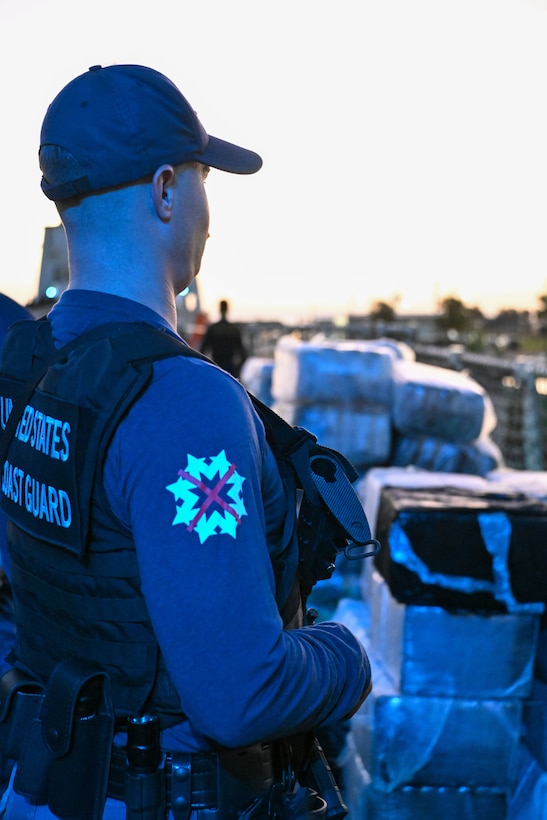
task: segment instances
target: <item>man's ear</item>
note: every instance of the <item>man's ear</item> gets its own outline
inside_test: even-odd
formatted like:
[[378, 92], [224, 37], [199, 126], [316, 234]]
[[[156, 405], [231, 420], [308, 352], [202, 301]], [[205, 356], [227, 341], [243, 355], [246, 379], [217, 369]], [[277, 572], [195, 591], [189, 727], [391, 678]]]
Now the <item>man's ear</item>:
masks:
[[170, 220], [173, 206], [173, 198], [175, 178], [175, 172], [173, 166], [169, 165], [162, 165], [155, 171], [152, 181], [152, 194], [153, 206], [161, 220], [166, 222]]

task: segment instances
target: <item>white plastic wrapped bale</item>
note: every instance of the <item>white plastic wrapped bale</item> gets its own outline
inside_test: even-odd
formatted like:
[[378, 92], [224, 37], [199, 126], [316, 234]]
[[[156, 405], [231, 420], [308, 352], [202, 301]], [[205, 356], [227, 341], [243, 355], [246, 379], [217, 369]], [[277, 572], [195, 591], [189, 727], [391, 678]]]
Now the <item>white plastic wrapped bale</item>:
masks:
[[466, 443], [490, 434], [496, 425], [497, 421], [492, 401], [483, 388], [469, 376], [449, 369], [407, 360], [394, 360], [393, 365], [393, 424], [400, 433], [409, 436], [425, 435], [452, 442]]
[[366, 648], [369, 644], [370, 610], [368, 603], [359, 600], [348, 598], [342, 598], [339, 601], [332, 617], [333, 621], [344, 624], [357, 638]]
[[535, 679], [530, 696], [524, 703], [524, 730], [523, 738], [527, 747], [543, 769], [547, 771], [547, 684]]
[[389, 347], [395, 355], [396, 358], [412, 361], [416, 361], [416, 355], [414, 349], [406, 343], [389, 337], [381, 337], [373, 340], [374, 344], [381, 347]]
[[245, 360], [242, 366], [240, 374], [240, 380], [247, 390], [257, 397], [261, 401], [270, 407], [272, 403], [271, 387], [274, 363], [274, 358], [250, 357]]
[[272, 396], [277, 401], [309, 404], [322, 403], [346, 403], [356, 401], [364, 401], [389, 407], [392, 401], [392, 368], [396, 355], [388, 345], [377, 345], [373, 342], [337, 340], [309, 342], [303, 341], [293, 336], [284, 336], [278, 340], [274, 353], [274, 367], [272, 381]]
[[547, 683], [547, 625], [543, 620], [538, 637], [538, 642], [535, 665], [535, 676], [541, 681]]
[[[371, 654], [373, 692], [351, 721], [345, 749], [338, 762], [343, 773], [344, 795], [352, 819], [361, 820], [461, 820], [503, 820], [506, 816], [506, 793], [513, 789], [516, 776], [516, 751], [521, 723], [520, 701], [506, 709], [501, 701], [485, 701], [486, 714], [480, 715], [480, 701], [465, 700], [459, 712], [457, 702], [447, 698], [405, 698], [391, 684], [381, 663]], [[346, 625], [369, 651], [370, 610], [366, 603], [345, 598], [340, 601], [332, 619]], [[431, 780], [447, 778], [443, 784], [407, 785], [405, 779], [421, 781], [423, 773]], [[494, 786], [474, 785], [461, 782], [472, 772], [472, 780], [483, 779], [496, 782]], [[376, 706], [377, 697], [384, 698], [384, 706], [391, 706], [391, 710]], [[475, 761], [475, 755], [489, 759], [489, 763]], [[374, 754], [381, 756], [374, 765]]]
[[535, 654], [540, 616], [525, 614], [479, 614], [468, 612], [453, 613], [439, 607], [425, 607], [400, 604], [393, 598], [385, 581], [378, 572], [372, 571], [370, 592], [370, 649], [372, 656], [381, 658], [383, 667], [392, 684], [404, 694], [468, 698], [526, 698], [531, 692]]
[[340, 452], [357, 468], [365, 468], [370, 465], [383, 464], [390, 459], [392, 428], [389, 410], [380, 406], [369, 405], [353, 406], [317, 404], [313, 406], [304, 404], [274, 401], [273, 409], [290, 424], [304, 427], [316, 436], [320, 444], [334, 449]]
[[489, 482], [495, 485], [497, 490], [504, 492], [511, 492], [522, 493], [528, 497], [547, 500], [547, 471], [536, 471], [520, 470], [504, 467], [500, 467], [486, 476]]
[[544, 770], [547, 770], [547, 683], [534, 679], [531, 693], [524, 703], [523, 717], [525, 730], [523, 736], [524, 741], [527, 747], [540, 764]]
[[421, 786], [484, 787], [509, 790], [515, 786], [517, 774], [517, 755], [522, 726], [522, 700], [474, 699], [404, 695], [391, 684], [378, 660], [372, 659], [374, 683], [372, 692], [359, 710], [351, 719], [351, 731], [359, 754], [376, 790], [390, 793], [406, 785]]
[[339, 763], [343, 779], [343, 799], [349, 811], [349, 818], [356, 820], [368, 820], [370, 816], [368, 806], [368, 791], [371, 783], [370, 776], [364, 767], [361, 759], [356, 750], [351, 731], [348, 736], [345, 749]]
[[522, 744], [520, 754], [518, 784], [514, 791], [510, 796], [506, 818], [510, 820], [547, 820], [547, 773], [525, 746]]
[[[428, 786], [418, 787], [407, 786], [391, 793], [378, 792], [373, 786], [367, 790], [367, 813], [363, 815], [355, 815], [355, 820], [504, 820], [508, 819], [506, 794], [494, 789], [461, 787], [457, 788]], [[518, 820], [533, 820], [527, 817]], [[539, 820], [539, 815], [532, 819]]]
[[391, 466], [406, 466], [413, 465], [417, 467], [435, 472], [460, 473], [483, 476], [498, 468], [502, 467], [504, 463], [502, 454], [500, 449], [490, 437], [484, 435], [472, 442], [451, 442], [427, 436], [412, 436], [396, 435], [393, 449], [390, 459]]

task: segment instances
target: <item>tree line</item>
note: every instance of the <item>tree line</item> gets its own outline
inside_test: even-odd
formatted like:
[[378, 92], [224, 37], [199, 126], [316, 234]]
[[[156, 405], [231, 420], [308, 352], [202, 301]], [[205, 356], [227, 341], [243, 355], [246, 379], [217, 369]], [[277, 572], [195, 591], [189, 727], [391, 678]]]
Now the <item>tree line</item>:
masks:
[[[437, 322], [439, 329], [446, 331], [455, 331], [459, 333], [480, 329], [495, 332], [525, 333], [535, 331], [547, 336], [547, 293], [538, 297], [538, 309], [533, 314], [529, 311], [520, 311], [510, 308], [500, 310], [496, 316], [487, 319], [478, 307], [466, 305], [461, 299], [453, 296], [446, 297], [439, 302], [438, 309]], [[398, 317], [395, 305], [384, 301], [377, 301], [373, 306], [370, 313], [371, 319], [388, 323], [396, 322]]]

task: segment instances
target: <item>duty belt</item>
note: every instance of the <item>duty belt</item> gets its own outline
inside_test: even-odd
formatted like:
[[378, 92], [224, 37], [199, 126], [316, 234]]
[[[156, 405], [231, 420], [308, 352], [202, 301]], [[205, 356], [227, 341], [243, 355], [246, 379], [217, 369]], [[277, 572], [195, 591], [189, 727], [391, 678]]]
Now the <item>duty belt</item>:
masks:
[[[273, 744], [258, 744], [239, 750], [224, 750], [220, 753], [164, 753], [158, 770], [150, 775], [150, 792], [160, 790], [166, 813], [170, 810], [177, 819], [187, 817], [191, 810], [200, 809], [200, 817], [206, 818], [209, 810], [212, 817], [218, 817], [218, 810], [222, 805], [223, 817], [237, 817], [241, 810], [261, 792], [271, 786], [276, 781], [275, 749]], [[130, 804], [133, 798], [128, 787], [128, 769], [125, 747], [113, 748], [111, 759], [107, 795]], [[145, 774], [141, 778], [143, 789], [147, 788]], [[140, 791], [137, 787], [137, 800], [140, 796]], [[155, 777], [155, 786], [151, 783]]]
[[[0, 765], [17, 762], [13, 785], [14, 791], [36, 805], [47, 805], [55, 816], [80, 820], [101, 820], [106, 796], [125, 802], [127, 820], [157, 820], [170, 812], [176, 820], [188, 820], [192, 809], [199, 810], [200, 820], [258, 820], [262, 818], [318, 818], [327, 816], [332, 820], [346, 817], [347, 811], [319, 744], [307, 749], [304, 779], [296, 790], [295, 773], [301, 769], [303, 751], [295, 748], [296, 737], [234, 750], [224, 749], [214, 753], [183, 753], [162, 751], [159, 743], [117, 746], [114, 741], [114, 714], [109, 702], [107, 677], [101, 672], [91, 672], [72, 661], [56, 665], [46, 687], [14, 668], [0, 679]], [[158, 716], [128, 717], [128, 739], [130, 725], [158, 730]], [[148, 754], [156, 747], [157, 755]]]

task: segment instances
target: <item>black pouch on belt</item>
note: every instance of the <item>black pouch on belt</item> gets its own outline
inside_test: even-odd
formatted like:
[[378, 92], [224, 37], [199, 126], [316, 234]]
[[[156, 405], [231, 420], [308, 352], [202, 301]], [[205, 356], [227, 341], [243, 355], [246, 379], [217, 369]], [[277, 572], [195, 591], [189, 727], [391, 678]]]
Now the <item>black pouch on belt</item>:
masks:
[[8, 761], [18, 760], [21, 752], [22, 741], [26, 734], [33, 720], [37, 718], [41, 708], [43, 699], [43, 686], [28, 675], [17, 669], [13, 668], [4, 674], [0, 680], [0, 769], [3, 769]]
[[39, 717], [33, 721], [24, 743], [14, 780], [14, 790], [39, 804], [47, 804], [56, 817], [74, 820], [98, 820], [102, 817], [106, 796], [112, 741], [114, 733], [114, 715], [110, 699], [109, 678], [105, 673], [90, 669], [73, 661], [58, 663], [49, 679]]

